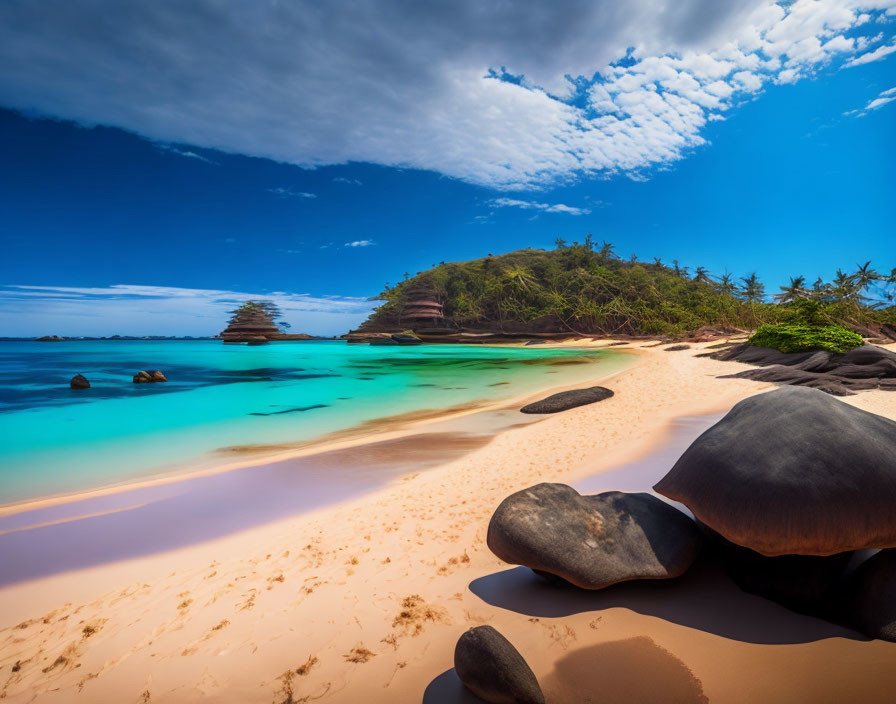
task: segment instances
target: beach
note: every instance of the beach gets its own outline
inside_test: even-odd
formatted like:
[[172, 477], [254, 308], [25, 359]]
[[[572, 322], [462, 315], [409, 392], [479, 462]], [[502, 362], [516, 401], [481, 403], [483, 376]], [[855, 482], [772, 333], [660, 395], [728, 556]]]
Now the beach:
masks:
[[[493, 556], [484, 543], [490, 514], [506, 495], [541, 481], [572, 483], [592, 491], [620, 488], [645, 491], [667, 471], [676, 433], [695, 433], [744, 398], [774, 388], [771, 384], [717, 377], [746, 369], [746, 365], [697, 357], [706, 343], [671, 353], [651, 342], [630, 342], [613, 349], [632, 352], [634, 363], [609, 375], [558, 388], [605, 385], [616, 394], [605, 401], [527, 422], [497, 424], [487, 435], [436, 454], [348, 498], [176, 548], [41, 576], [0, 589], [0, 696], [11, 702], [121, 701], [126, 702], [457, 702], [470, 700], [452, 671], [454, 643], [468, 627], [489, 623], [508, 637], [531, 665], [550, 702], [796, 702], [889, 701], [896, 686], [896, 644], [875, 640], [741, 592], [711, 560], [699, 563], [682, 578], [663, 584], [624, 584], [594, 593], [555, 588]], [[508, 408], [476, 407], [363, 437], [338, 438], [315, 453], [410, 439], [461, 416], [468, 424], [484, 411], [508, 413], [558, 387], [548, 380], [536, 394], [501, 401]], [[855, 406], [896, 420], [896, 394], [872, 390], [841, 399]], [[411, 446], [379, 448], [386, 455], [414, 456]], [[607, 347], [612, 341], [560, 343], [566, 347]], [[113, 510], [122, 517], [137, 508], [124, 499]], [[294, 458], [309, 450], [292, 448]]]

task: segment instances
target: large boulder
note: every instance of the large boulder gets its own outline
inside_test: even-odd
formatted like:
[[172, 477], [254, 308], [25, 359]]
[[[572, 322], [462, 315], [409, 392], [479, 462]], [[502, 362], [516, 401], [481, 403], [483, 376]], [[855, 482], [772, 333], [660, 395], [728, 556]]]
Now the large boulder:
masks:
[[521, 408], [521, 412], [529, 414], [545, 414], [558, 412], [604, 400], [613, 396], [615, 392], [603, 387], [598, 386], [584, 389], [578, 389], [556, 393], [541, 400], [527, 405]]
[[857, 568], [847, 603], [847, 609], [854, 626], [870, 637], [896, 642], [896, 549], [890, 549], [879, 552]]
[[695, 560], [701, 545], [701, 536], [695, 523], [679, 510], [649, 494], [612, 491], [585, 497], [565, 484], [543, 483], [508, 496], [497, 508], [488, 525], [487, 543], [492, 552], [506, 562], [526, 566], [540, 573], [549, 573], [584, 589], [600, 589], [619, 582], [638, 579], [666, 579], [676, 577], [685, 572]]
[[828, 555], [866, 548], [896, 546], [896, 422], [852, 407], [820, 391], [799, 387], [785, 387], [740, 401], [724, 418], [696, 439], [654, 490], [689, 507], [697, 518], [729, 541], [768, 556], [785, 555]]
[[78, 374], [71, 378], [70, 384], [70, 388], [75, 389], [83, 389], [90, 388], [90, 383], [87, 378], [80, 374]]
[[714, 533], [713, 538], [714, 546], [722, 558], [726, 572], [741, 589], [779, 603], [794, 611], [829, 618], [835, 617], [842, 594], [843, 579], [853, 552], [840, 553], [828, 556], [806, 555], [782, 555], [769, 557], [730, 542]]
[[544, 704], [545, 699], [534, 674], [522, 656], [508, 640], [491, 626], [478, 626], [467, 631], [459, 638], [454, 653], [455, 669], [461, 682], [476, 695], [485, 701], [497, 704]]

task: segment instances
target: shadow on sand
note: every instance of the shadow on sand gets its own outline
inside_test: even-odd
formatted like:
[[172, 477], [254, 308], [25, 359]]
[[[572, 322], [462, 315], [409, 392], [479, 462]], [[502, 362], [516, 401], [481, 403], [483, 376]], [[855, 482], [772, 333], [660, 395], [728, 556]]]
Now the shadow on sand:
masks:
[[532, 617], [562, 617], [574, 614], [611, 608], [623, 608], [733, 640], [757, 644], [787, 644], [806, 643], [834, 637], [865, 641], [869, 640], [856, 632], [826, 621], [796, 613], [765, 599], [743, 592], [726, 575], [716, 559], [707, 558], [694, 565], [688, 573], [678, 579], [652, 582], [643, 581], [623, 583], [598, 591], [587, 591], [568, 585], [550, 583], [538, 577], [527, 568], [517, 567], [479, 578], [469, 584], [470, 590], [488, 604]]

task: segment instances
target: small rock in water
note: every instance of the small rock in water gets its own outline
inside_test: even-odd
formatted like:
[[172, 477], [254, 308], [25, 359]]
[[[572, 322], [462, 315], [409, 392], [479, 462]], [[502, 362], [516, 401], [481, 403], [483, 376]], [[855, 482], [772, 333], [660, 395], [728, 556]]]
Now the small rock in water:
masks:
[[565, 484], [543, 483], [508, 496], [497, 508], [488, 525], [487, 543], [492, 552], [507, 563], [524, 565], [540, 573], [550, 573], [584, 589], [600, 589], [622, 581], [641, 579], [666, 579], [680, 576], [691, 566], [700, 551], [702, 538], [696, 525], [687, 515], [659, 499], [646, 493], [607, 492], [591, 496], [583, 496]]
[[530, 414], [541, 414], [554, 413], [604, 400], [613, 396], [613, 390], [598, 386], [584, 389], [578, 389], [557, 393], [522, 407], [520, 412]]
[[870, 558], [856, 570], [847, 604], [849, 614], [856, 628], [870, 637], [896, 642], [896, 548], [881, 551]]
[[153, 370], [150, 372], [152, 381], [157, 383], [160, 382], [167, 382], [167, 379], [163, 373], [159, 370]]
[[537, 679], [523, 657], [507, 639], [491, 626], [479, 626], [466, 631], [458, 640], [454, 655], [455, 669], [461, 682], [476, 695], [487, 702], [498, 704], [544, 704], [545, 700]]
[[80, 374], [77, 374], [71, 379], [70, 384], [70, 388], [75, 389], [83, 389], [90, 388], [90, 383], [87, 378]]
[[139, 371], [133, 378], [133, 383], [150, 383], [153, 381], [150, 373], [146, 371]]

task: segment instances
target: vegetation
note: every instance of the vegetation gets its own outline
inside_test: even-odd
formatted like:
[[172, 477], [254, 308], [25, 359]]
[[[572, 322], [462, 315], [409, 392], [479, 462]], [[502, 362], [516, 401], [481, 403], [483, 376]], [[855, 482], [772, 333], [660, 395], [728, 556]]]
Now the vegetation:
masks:
[[384, 302], [364, 325], [363, 330], [401, 330], [410, 324], [401, 314], [410, 292], [428, 290], [442, 303], [447, 327], [514, 332], [571, 332], [602, 335], [620, 334], [681, 336], [706, 325], [722, 325], [751, 330], [765, 324], [843, 325], [858, 329], [887, 322], [896, 325], [896, 307], [892, 306], [896, 269], [888, 275], [877, 274], [868, 262], [851, 275], [839, 271], [830, 283], [819, 281], [807, 288], [805, 277], [797, 276], [769, 303], [764, 286], [754, 273], [737, 279], [727, 272], [716, 278], [704, 267], [697, 267], [692, 275], [675, 260], [670, 267], [657, 259], [651, 263], [618, 258], [609, 242], [597, 245], [589, 234], [582, 243], [557, 240], [554, 250], [527, 249], [465, 262], [442, 263], [386, 289], [376, 298]]
[[[272, 322], [276, 321], [282, 317], [282, 313], [277, 305], [271, 301], [263, 300], [247, 300], [237, 308], [228, 312], [231, 316], [228, 324], [232, 324], [249, 320], [261, 318], [266, 318]], [[288, 322], [282, 321], [275, 324], [282, 330], [285, 331], [291, 327]]]
[[750, 339], [750, 343], [757, 346], [773, 348], [785, 353], [818, 350], [826, 350], [837, 353], [844, 353], [863, 344], [863, 340], [861, 336], [838, 325], [824, 326], [780, 324], [776, 325], [762, 325]]

